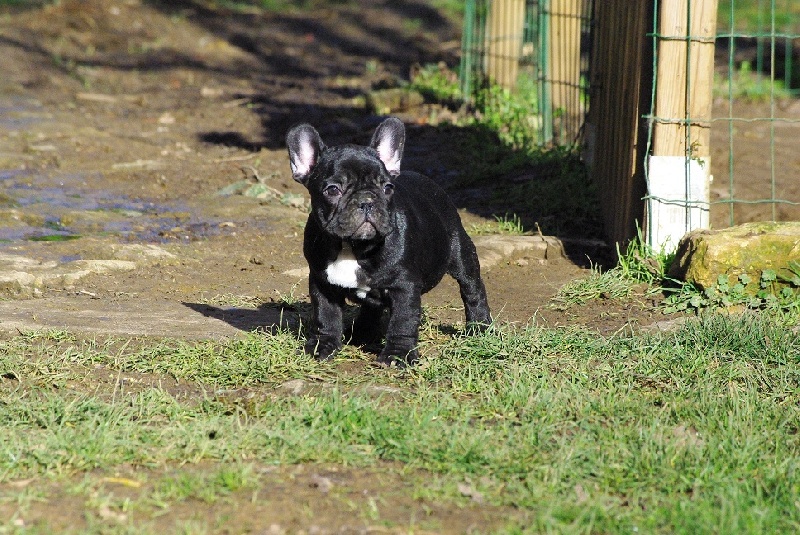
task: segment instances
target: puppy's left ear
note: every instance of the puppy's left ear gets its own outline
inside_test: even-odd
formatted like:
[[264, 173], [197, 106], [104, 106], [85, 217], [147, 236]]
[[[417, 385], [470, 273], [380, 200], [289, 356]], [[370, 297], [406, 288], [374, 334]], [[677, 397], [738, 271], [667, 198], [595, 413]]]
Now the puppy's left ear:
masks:
[[302, 124], [292, 128], [287, 134], [286, 141], [290, 159], [290, 164], [292, 172], [293, 178], [297, 181], [305, 185], [309, 174], [316, 164], [320, 154], [325, 147], [317, 131], [311, 126], [307, 124]]
[[405, 129], [403, 123], [397, 118], [392, 117], [387, 119], [379, 125], [371, 140], [370, 147], [377, 151], [380, 159], [384, 164], [387, 170], [392, 176], [396, 176], [400, 174], [400, 165], [404, 149], [405, 135]]

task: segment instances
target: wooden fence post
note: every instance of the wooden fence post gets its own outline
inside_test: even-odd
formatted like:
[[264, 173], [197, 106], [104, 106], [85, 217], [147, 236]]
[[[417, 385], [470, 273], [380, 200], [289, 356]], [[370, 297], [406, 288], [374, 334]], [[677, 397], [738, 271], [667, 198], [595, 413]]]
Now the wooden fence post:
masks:
[[645, 36], [652, 27], [652, 3], [626, 0], [599, 0], [594, 3], [594, 31], [591, 61], [590, 100], [589, 114], [584, 139], [584, 157], [588, 164], [591, 177], [597, 188], [606, 236], [610, 243], [624, 246], [637, 235], [637, 225], [642, 223], [646, 190], [643, 168], [645, 148], [641, 133], [647, 126], [641, 124], [642, 115], [649, 111], [651, 88], [652, 59], [648, 52], [653, 43]]
[[519, 71], [519, 60], [522, 49], [525, 9], [525, 0], [493, 0], [491, 4], [487, 25], [488, 29], [486, 49], [486, 73], [490, 80], [503, 87], [509, 89], [515, 88]]
[[707, 228], [709, 224], [709, 191], [710, 173], [709, 148], [713, 77], [714, 43], [716, 28], [717, 0], [662, 0], [660, 8], [658, 34], [655, 113], [652, 142], [652, 154], [649, 159], [647, 218], [647, 239], [655, 250], [675, 248], [679, 239], [688, 231], [698, 228]]
[[584, 112], [581, 100], [580, 75], [580, 51], [582, 0], [549, 0], [549, 57], [545, 82], [548, 86], [552, 110], [549, 115], [553, 122], [552, 132], [557, 140], [571, 142], [577, 139]]

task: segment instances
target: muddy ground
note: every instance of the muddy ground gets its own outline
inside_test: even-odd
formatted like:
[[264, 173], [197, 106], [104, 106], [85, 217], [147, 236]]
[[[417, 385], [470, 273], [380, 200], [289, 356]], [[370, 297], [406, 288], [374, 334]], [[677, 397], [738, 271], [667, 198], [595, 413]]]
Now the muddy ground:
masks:
[[[281, 320], [282, 302], [307, 302], [301, 235], [307, 208], [303, 188], [291, 179], [283, 140], [288, 126], [302, 120], [316, 125], [327, 143], [366, 142], [382, 118], [364, 110], [363, 95], [372, 88], [390, 86], [405, 78], [414, 64], [457, 61], [459, 24], [421, 1], [330, 3], [333, 7], [279, 14], [251, 10], [227, 11], [205, 1], [65, 0], [39, 9], [7, 9], [0, 18], [0, 277], [4, 300], [0, 301], [0, 329], [6, 333], [35, 328], [67, 328], [78, 333], [215, 338], [276, 326]], [[524, 324], [534, 319], [552, 324], [581, 323], [607, 334], [630, 325], [649, 325], [664, 318], [653, 306], [656, 297], [642, 295], [628, 301], [603, 301], [563, 312], [550, 307], [552, 297], [565, 282], [587, 275], [588, 260], [603, 261], [608, 250], [586, 239], [600, 235], [596, 227], [549, 240], [531, 236], [505, 242], [498, 237], [478, 237], [489, 300], [498, 321]], [[493, 221], [491, 213], [502, 215], [511, 207], [486, 204], [492, 186], [460, 192], [449, 162], [466, 156], [454, 145], [454, 129], [433, 120], [453, 112], [426, 105], [398, 114], [407, 125], [405, 168], [424, 172], [450, 189], [467, 227]], [[457, 286], [448, 279], [424, 299], [430, 321], [449, 326], [463, 320]], [[763, 131], [754, 133], [745, 148], [758, 156], [750, 171], [753, 176], [763, 176]], [[787, 151], [797, 125], [777, 124]], [[781, 192], [798, 200], [797, 179], [780, 183]], [[796, 150], [786, 155], [785, 169], [797, 172], [800, 166]], [[725, 138], [721, 139], [713, 158], [725, 159]]]

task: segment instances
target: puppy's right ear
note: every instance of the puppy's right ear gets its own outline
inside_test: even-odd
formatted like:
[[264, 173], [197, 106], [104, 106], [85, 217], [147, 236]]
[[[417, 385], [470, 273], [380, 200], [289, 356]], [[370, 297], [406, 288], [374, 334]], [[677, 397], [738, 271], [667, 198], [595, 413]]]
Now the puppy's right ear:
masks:
[[287, 134], [286, 142], [289, 154], [292, 175], [295, 180], [305, 185], [311, 171], [316, 164], [320, 154], [325, 147], [317, 131], [311, 126], [307, 124], [302, 124], [292, 128]]

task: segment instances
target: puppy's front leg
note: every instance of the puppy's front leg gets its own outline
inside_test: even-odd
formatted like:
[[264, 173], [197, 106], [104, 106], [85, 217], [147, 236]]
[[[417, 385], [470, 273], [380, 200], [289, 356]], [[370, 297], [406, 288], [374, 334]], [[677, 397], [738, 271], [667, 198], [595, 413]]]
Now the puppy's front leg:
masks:
[[402, 288], [389, 290], [390, 312], [386, 338], [386, 344], [377, 361], [384, 365], [390, 365], [394, 362], [400, 367], [414, 364], [418, 358], [417, 346], [418, 342], [418, 333], [421, 317], [421, 293], [419, 289], [414, 287], [406, 287]]
[[343, 292], [325, 281], [318, 281], [312, 274], [309, 278], [309, 291], [312, 307], [312, 323], [310, 327], [310, 331], [305, 344], [305, 352], [320, 360], [330, 359], [342, 347], [343, 321], [343, 310], [345, 302], [345, 297]]

